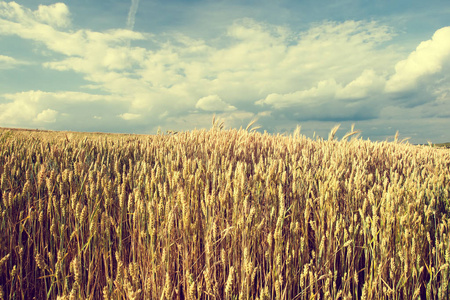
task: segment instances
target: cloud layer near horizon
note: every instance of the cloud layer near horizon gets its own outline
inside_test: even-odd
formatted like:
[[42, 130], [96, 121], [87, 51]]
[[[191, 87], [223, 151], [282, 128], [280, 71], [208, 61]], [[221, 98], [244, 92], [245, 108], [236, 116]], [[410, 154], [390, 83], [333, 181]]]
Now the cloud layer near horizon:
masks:
[[[450, 82], [447, 74], [450, 66], [450, 27], [439, 28], [429, 40], [419, 41], [416, 49], [408, 53], [395, 43], [396, 34], [392, 28], [375, 21], [322, 22], [312, 25], [307, 31], [295, 32], [287, 27], [260, 22], [248, 18], [231, 21], [227, 30], [214, 40], [195, 39], [179, 33], [157, 35], [150, 32], [139, 32], [119, 28], [100, 32], [87, 29], [73, 29], [69, 8], [65, 4], [41, 5], [35, 11], [13, 2], [0, 2], [0, 36], [14, 36], [31, 42], [55, 55], [40, 64], [42, 68], [63, 73], [74, 72], [82, 76], [86, 84], [71, 91], [52, 92], [36, 90], [28, 90], [0, 95], [0, 126], [43, 127], [55, 129], [154, 132], [158, 126], [169, 129], [184, 130], [209, 126], [212, 114], [216, 113], [225, 120], [228, 127], [245, 126], [251, 118], [258, 117], [261, 125], [270, 130], [289, 129], [302, 122], [315, 121], [351, 122], [364, 121], [375, 123], [394, 116], [390, 112], [403, 110], [403, 118], [409, 112], [420, 118], [444, 117], [441, 111], [450, 111]], [[20, 66], [20, 59], [0, 54], [0, 70]]]

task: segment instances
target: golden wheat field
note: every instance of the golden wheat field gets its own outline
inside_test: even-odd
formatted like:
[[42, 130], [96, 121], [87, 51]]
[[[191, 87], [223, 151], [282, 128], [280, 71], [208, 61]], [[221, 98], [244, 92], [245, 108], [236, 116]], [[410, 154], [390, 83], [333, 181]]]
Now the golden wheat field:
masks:
[[216, 126], [208, 130], [198, 130], [173, 134], [141, 135], [124, 135], [0, 130], [1, 221], [0, 226], [0, 299], [421, 299], [449, 299], [450, 227], [450, 150], [397, 142], [373, 142], [357, 138], [336, 140], [332, 131], [328, 140], [306, 138], [297, 131], [292, 135], [273, 135], [244, 130], [222, 130]]

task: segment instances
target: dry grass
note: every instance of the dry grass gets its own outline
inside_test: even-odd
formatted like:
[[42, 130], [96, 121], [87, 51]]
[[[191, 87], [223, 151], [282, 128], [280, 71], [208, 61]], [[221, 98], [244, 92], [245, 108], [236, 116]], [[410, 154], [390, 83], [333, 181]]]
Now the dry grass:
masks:
[[330, 134], [329, 141], [307, 139], [298, 132], [291, 136], [270, 135], [242, 130], [221, 130], [218, 122], [211, 130], [152, 136], [94, 135], [28, 132], [0, 130], [1, 223], [0, 228], [0, 299], [200, 299], [416, 299], [449, 298], [450, 229], [450, 151], [400, 143], [376, 143], [354, 138], [339, 141], [334, 138], [337, 127]]

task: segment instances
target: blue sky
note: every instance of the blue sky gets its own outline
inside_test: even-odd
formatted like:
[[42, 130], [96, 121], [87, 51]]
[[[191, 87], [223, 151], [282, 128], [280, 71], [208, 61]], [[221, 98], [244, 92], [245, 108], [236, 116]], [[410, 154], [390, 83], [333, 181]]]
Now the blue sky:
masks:
[[450, 12], [450, 2], [446, 1], [296, 1], [292, 0], [228, 1], [199, 0], [185, 1], [149, 1], [84, 0], [64, 2], [25, 0], [18, 2], [0, 1], [0, 126], [59, 130], [116, 132], [153, 134], [159, 130], [187, 130], [210, 127], [213, 114], [224, 122], [226, 128], [244, 127], [255, 118], [262, 131], [288, 133], [301, 124], [303, 134], [326, 136], [334, 125], [342, 124], [337, 136], [342, 135], [355, 123], [355, 128], [362, 131], [362, 137], [374, 140], [391, 140], [398, 129], [401, 138], [410, 138], [411, 143], [450, 142]]

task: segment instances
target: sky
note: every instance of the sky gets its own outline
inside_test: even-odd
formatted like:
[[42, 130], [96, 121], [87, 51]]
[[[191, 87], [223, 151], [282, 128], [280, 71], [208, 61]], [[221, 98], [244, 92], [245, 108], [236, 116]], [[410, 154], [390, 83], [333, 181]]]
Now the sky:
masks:
[[210, 127], [213, 116], [224, 122], [225, 128], [245, 128], [250, 121], [257, 119], [258, 131], [273, 133], [292, 133], [297, 126], [301, 126], [301, 133], [309, 137], [318, 136], [326, 138], [334, 125], [341, 124], [337, 137], [344, 135], [354, 123], [363, 138], [378, 141], [392, 140], [398, 130], [401, 139], [408, 138], [410, 143], [450, 142], [450, 2], [446, 0], [376, 0], [169, 0], [81, 0], [64, 2], [24, 0], [16, 2], [0, 1], [0, 127], [7, 127], [75, 131], [154, 134], [159, 130], [183, 131]]

